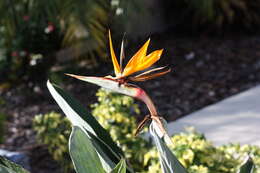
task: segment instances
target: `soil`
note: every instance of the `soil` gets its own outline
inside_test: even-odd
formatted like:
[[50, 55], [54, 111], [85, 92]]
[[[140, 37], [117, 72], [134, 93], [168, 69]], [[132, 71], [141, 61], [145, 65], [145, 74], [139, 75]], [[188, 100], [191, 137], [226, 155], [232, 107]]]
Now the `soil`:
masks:
[[[175, 120], [192, 112], [230, 96], [260, 84], [260, 36], [230, 36], [225, 38], [199, 37], [190, 38], [178, 37], [166, 33], [162, 35], [154, 35], [152, 38], [152, 49], [164, 48], [164, 53], [158, 65], [167, 65], [172, 68], [172, 72], [159, 78], [138, 84], [140, 86], [144, 88], [154, 101], [160, 113], [166, 120], [171, 121]], [[46, 146], [40, 146], [36, 143], [35, 134], [32, 130], [31, 120], [37, 114], [43, 114], [52, 111], [61, 112], [59, 108], [52, 98], [46, 87], [46, 81], [36, 85], [24, 84], [8, 90], [0, 92], [0, 97], [6, 103], [1, 105], [0, 112], [4, 112], [7, 117], [7, 121], [5, 131], [5, 140], [3, 144], [0, 144], [0, 148], [11, 150], [28, 152], [32, 159], [31, 165], [33, 173], [40, 172], [34, 170], [40, 170], [44, 173], [52, 172], [54, 173], [59, 172], [58, 166], [51, 158], [46, 149]], [[84, 105], [89, 105], [96, 102], [95, 93], [98, 87], [67, 77], [66, 76], [60, 86], [74, 95]], [[76, 74], [85, 75], [104, 76], [112, 73], [112, 64], [108, 63], [95, 69], [87, 70]], [[147, 111], [144, 105], [140, 103], [142, 115], [146, 115]], [[45, 162], [36, 162], [37, 159]]]

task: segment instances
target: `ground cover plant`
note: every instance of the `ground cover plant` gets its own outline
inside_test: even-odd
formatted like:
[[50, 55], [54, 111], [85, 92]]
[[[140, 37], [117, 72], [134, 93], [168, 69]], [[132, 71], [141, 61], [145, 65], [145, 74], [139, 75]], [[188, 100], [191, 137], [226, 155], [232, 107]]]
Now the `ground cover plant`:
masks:
[[[260, 147], [258, 146], [247, 145], [231, 144], [220, 146], [214, 146], [210, 141], [206, 139], [204, 135], [197, 132], [193, 130], [189, 130], [184, 133], [176, 134], [171, 137], [173, 144], [170, 148], [172, 152], [176, 155], [179, 160], [190, 173], [237, 173], [246, 158], [250, 155], [255, 163], [255, 168], [251, 171], [255, 173], [260, 173]], [[148, 172], [160, 173], [160, 166], [157, 157], [156, 149], [154, 148], [150, 149], [148, 153], [146, 153], [144, 163], [145, 164], [149, 165]]]
[[[111, 92], [107, 90], [101, 89], [97, 91], [98, 102], [93, 105], [92, 112], [102, 126], [106, 128], [115, 142], [121, 147], [135, 171], [150, 172], [160, 172], [160, 166], [156, 149], [152, 146], [150, 142], [139, 137], [134, 138], [132, 129], [136, 129], [136, 116], [133, 116], [133, 112], [138, 112], [138, 106], [134, 103], [132, 98]], [[192, 173], [198, 173], [202, 172], [213, 173], [218, 172], [235, 173], [244, 161], [248, 154], [251, 156], [255, 164], [254, 173], [258, 173], [260, 169], [260, 147], [248, 145], [230, 144], [217, 147], [215, 146], [201, 134], [190, 128], [184, 133], [176, 134], [171, 137], [173, 144], [170, 148], [172, 152], [174, 152], [176, 156], [188, 171]], [[37, 128], [34, 129], [44, 138], [49, 139], [49, 147], [58, 150], [54, 152], [50, 149], [50, 153], [55, 157], [56, 153], [61, 153], [59, 150], [66, 148], [68, 153], [67, 142], [58, 142], [61, 140], [56, 136], [63, 136], [68, 138], [68, 134], [71, 132], [71, 128], [67, 125], [68, 120], [64, 121], [64, 117], [57, 113], [48, 113], [50, 114], [36, 116], [34, 121], [37, 121]], [[57, 130], [53, 131], [47, 130], [38, 131], [41, 129], [47, 129], [46, 123], [38, 123], [46, 120], [50, 118], [49, 123], [53, 122], [55, 118], [54, 126], [65, 126], [68, 130], [62, 131]], [[69, 163], [70, 159], [61, 155], [58, 160], [64, 159], [62, 163]], [[58, 145], [53, 148], [53, 143]], [[60, 166], [68, 166], [63, 164]], [[44, 118], [41, 116], [47, 116]], [[49, 129], [53, 129], [50, 126]], [[53, 134], [55, 132], [58, 134]]]
[[69, 136], [71, 132], [71, 125], [68, 119], [60, 114], [55, 112], [51, 112], [49, 113], [36, 115], [34, 119], [33, 120], [33, 128], [37, 133], [37, 140], [39, 144], [43, 144], [47, 145], [49, 153], [51, 153], [53, 159], [59, 162], [62, 168], [64, 173], [70, 172], [73, 168], [70, 157], [69, 156], [68, 148], [67, 143], [68, 145]]

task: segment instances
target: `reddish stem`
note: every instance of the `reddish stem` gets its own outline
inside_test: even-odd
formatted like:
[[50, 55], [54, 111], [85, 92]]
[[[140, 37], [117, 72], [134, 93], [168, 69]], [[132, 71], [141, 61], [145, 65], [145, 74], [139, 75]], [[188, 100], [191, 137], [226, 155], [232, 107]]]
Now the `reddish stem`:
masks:
[[136, 89], [138, 89], [137, 92], [136, 97], [145, 103], [147, 107], [148, 108], [151, 115], [151, 117], [158, 116], [158, 113], [156, 109], [154, 104], [151, 99], [146, 93], [143, 89], [139, 88]]

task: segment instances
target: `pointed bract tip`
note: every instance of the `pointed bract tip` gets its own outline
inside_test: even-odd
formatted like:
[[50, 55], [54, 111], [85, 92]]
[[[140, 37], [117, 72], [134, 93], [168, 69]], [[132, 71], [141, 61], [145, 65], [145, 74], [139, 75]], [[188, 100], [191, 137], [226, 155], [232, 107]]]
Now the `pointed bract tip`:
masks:
[[63, 73], [66, 75], [72, 77], [76, 77], [76, 75], [71, 74], [67, 73]]
[[149, 38], [148, 37], [147, 44], [149, 44], [151, 39]]
[[161, 56], [164, 50], [165, 49], [160, 49], [158, 55], [159, 56]]
[[67, 73], [64, 74], [71, 77], [81, 80], [82, 80], [87, 77], [85, 76], [81, 76]]

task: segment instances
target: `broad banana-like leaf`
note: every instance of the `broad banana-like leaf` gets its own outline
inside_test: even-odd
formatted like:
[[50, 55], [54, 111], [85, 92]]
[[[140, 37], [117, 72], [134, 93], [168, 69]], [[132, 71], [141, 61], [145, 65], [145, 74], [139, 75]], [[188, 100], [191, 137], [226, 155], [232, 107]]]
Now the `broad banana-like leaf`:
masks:
[[252, 158], [248, 156], [245, 160], [243, 164], [237, 172], [238, 173], [253, 173], [254, 168], [254, 164]]
[[72, 132], [69, 141], [69, 148], [70, 156], [71, 156], [74, 167], [77, 173], [105, 173], [98, 155], [91, 141], [88, 137], [86, 133], [79, 127], [77, 126], [73, 126]]
[[187, 173], [187, 172], [180, 162], [178, 160], [176, 157], [168, 147], [163, 140], [163, 136], [161, 137], [158, 136], [162, 135], [157, 133], [160, 132], [160, 127], [158, 127], [158, 124], [153, 120], [150, 126], [150, 130], [149, 130], [154, 141], [158, 151], [159, 151], [160, 165], [161, 163], [162, 172], [165, 173]]
[[[104, 151], [109, 150], [109, 146], [108, 146], [102, 141], [90, 132], [85, 129], [84, 129], [91, 141], [99, 157], [102, 164], [103, 169], [107, 172], [110, 172], [116, 165], [107, 155]], [[116, 155], [115, 152], [114, 154]]]
[[109, 158], [115, 163], [119, 162], [120, 158], [124, 156], [122, 151], [113, 141], [111, 137], [107, 131], [103, 128], [91, 114], [86, 111], [86, 110], [78, 101], [68, 94], [63, 90], [57, 86], [52, 84], [48, 81], [47, 86], [50, 92], [55, 100], [68, 118], [74, 126], [77, 126], [82, 127], [98, 138], [106, 147], [104, 149], [101, 145], [103, 151], [104, 151]]
[[124, 159], [121, 159], [119, 163], [117, 165], [111, 172], [112, 173], [126, 173], [126, 163]]
[[14, 163], [1, 156], [0, 157], [0, 173], [29, 173], [28, 171], [21, 167], [21, 166]]

